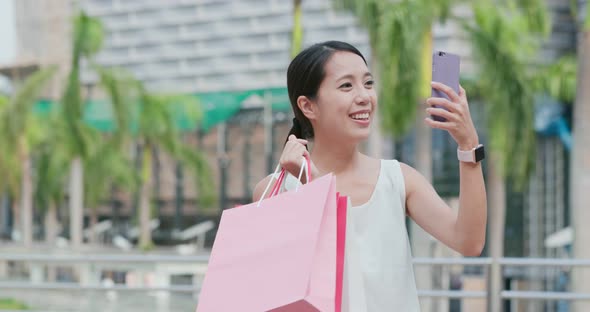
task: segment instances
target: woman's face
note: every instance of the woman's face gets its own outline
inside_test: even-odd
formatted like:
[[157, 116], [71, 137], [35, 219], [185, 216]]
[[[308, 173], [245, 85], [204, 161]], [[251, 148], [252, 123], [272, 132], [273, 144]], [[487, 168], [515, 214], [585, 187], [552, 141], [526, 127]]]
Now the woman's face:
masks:
[[356, 142], [368, 138], [371, 123], [373, 119], [377, 101], [373, 78], [362, 58], [354, 53], [338, 51], [334, 53], [325, 65], [325, 75], [317, 94], [314, 105], [317, 112], [312, 122], [316, 136], [327, 134]]

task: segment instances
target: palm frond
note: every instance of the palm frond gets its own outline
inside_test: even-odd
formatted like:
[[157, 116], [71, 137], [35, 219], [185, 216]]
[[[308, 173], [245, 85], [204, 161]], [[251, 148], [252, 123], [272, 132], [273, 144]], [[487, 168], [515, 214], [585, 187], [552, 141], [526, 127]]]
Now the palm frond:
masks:
[[454, 4], [461, 2], [457, 0], [439, 0], [435, 1], [427, 0], [422, 0], [421, 7], [425, 7], [430, 6], [433, 11], [431, 15], [437, 19], [439, 19], [443, 24], [449, 18], [451, 14], [451, 10]]
[[10, 125], [8, 128], [13, 139], [15, 140], [25, 132], [31, 115], [32, 109], [41, 92], [45, 87], [47, 83], [53, 76], [57, 69], [56, 65], [40, 70], [34, 73], [24, 81], [21, 87], [17, 89], [16, 94], [12, 96], [8, 105], [6, 114], [3, 116], [9, 120], [4, 121]]
[[526, 62], [528, 58], [522, 55], [523, 41], [514, 40], [521, 33], [512, 28], [519, 23], [509, 20], [519, 17], [512, 15], [505, 15], [500, 10], [496, 10], [487, 5], [479, 5], [475, 6], [475, 16], [476, 26], [465, 25], [470, 37], [475, 56], [479, 61], [478, 67], [479, 83], [486, 92], [482, 94], [487, 106], [487, 119], [492, 149], [499, 152], [500, 160], [499, 167], [503, 175], [513, 177], [519, 186], [523, 186], [533, 167], [535, 143], [535, 136], [533, 124], [534, 112], [533, 83], [528, 74]]
[[84, 185], [86, 206], [91, 207], [96, 207], [100, 201], [105, 198], [113, 185], [123, 190], [132, 191], [136, 189], [138, 179], [136, 170], [133, 168], [131, 159], [127, 157], [119, 145], [105, 139], [97, 149], [95, 153], [91, 154], [88, 158], [84, 160]]
[[0, 189], [4, 189], [8, 191], [14, 198], [19, 198], [20, 194], [20, 190], [21, 184], [20, 184], [22, 173], [21, 167], [18, 156], [14, 148], [13, 144], [7, 146], [5, 142], [0, 142], [0, 148], [3, 152], [0, 154], [0, 176], [3, 178], [0, 178]]
[[576, 94], [577, 80], [577, 60], [575, 56], [571, 55], [566, 55], [554, 62], [537, 70], [534, 75], [535, 87], [537, 91], [546, 93], [550, 96], [562, 102], [570, 104], [574, 102]]
[[34, 198], [36, 207], [43, 209], [47, 208], [51, 204], [59, 205], [64, 199], [64, 192], [69, 170], [69, 161], [66, 151], [61, 147], [62, 142], [59, 139], [58, 132], [61, 125], [57, 124], [61, 121], [55, 117], [45, 122], [45, 135], [42, 139], [42, 143], [37, 146], [34, 155], [36, 165], [35, 184], [34, 190], [35, 190]]
[[101, 86], [106, 92], [110, 100], [110, 104], [113, 111], [113, 115], [115, 122], [115, 130], [113, 136], [113, 140], [121, 145], [125, 138], [129, 136], [131, 116], [131, 105], [133, 102], [133, 98], [137, 96], [135, 93], [135, 81], [131, 75], [131, 74], [121, 69], [106, 69], [94, 64], [93, 68], [98, 74], [100, 78]]
[[422, 39], [427, 30], [424, 24], [424, 17], [414, 13], [414, 7], [405, 2], [390, 5], [382, 15], [382, 22], [379, 35], [380, 46], [378, 52], [381, 70], [379, 74], [380, 80], [380, 106], [382, 110], [383, 127], [396, 135], [404, 134], [414, 123], [417, 107], [420, 96], [420, 82], [422, 81], [421, 58]]
[[357, 16], [362, 24], [368, 31], [373, 52], [377, 58], [378, 68], [379, 101], [383, 128], [396, 135], [402, 134], [411, 128], [414, 123], [418, 105], [424, 85], [427, 64], [423, 61], [424, 49], [428, 49], [426, 38], [430, 32], [432, 24], [438, 20], [444, 21], [450, 14], [451, 7], [458, 0], [441, 0], [437, 1], [419, 0], [402, 0], [398, 1], [378, 0], [365, 1], [361, 0], [333, 0], [335, 7], [349, 10]]
[[69, 138], [71, 150], [70, 153], [73, 155], [86, 155], [86, 142], [81, 134], [80, 125], [83, 115], [83, 103], [81, 93], [80, 91], [81, 85], [79, 74], [79, 65], [77, 62], [76, 65], [69, 74], [66, 88], [61, 102], [62, 106], [60, 109], [63, 113], [63, 117], [68, 127]]
[[544, 0], [518, 0], [518, 9], [522, 10], [524, 14], [524, 19], [528, 28], [529, 32], [540, 34], [544, 37], [550, 36], [551, 30], [551, 21], [550, 12], [547, 7], [547, 2]]
[[88, 141], [85, 140], [82, 118], [83, 118], [84, 105], [81, 95], [80, 64], [82, 57], [91, 57], [99, 51], [102, 46], [104, 31], [100, 20], [89, 16], [82, 11], [74, 18], [73, 25], [74, 35], [71, 66], [67, 81], [66, 88], [62, 97], [63, 113], [68, 125], [70, 134], [69, 138], [72, 155], [79, 155], [84, 156], [88, 154]]
[[14, 196], [19, 196], [20, 192], [20, 184], [22, 180], [22, 174], [20, 161], [22, 156], [27, 157], [29, 155], [19, 155], [18, 151], [29, 150], [30, 141], [29, 140], [33, 134], [38, 133], [38, 131], [34, 131], [37, 126], [36, 123], [30, 122], [33, 117], [32, 110], [35, 103], [46, 84], [52, 77], [56, 70], [56, 67], [53, 66], [37, 71], [27, 78], [17, 90], [15, 94], [6, 102], [6, 99], [0, 114], [0, 149], [3, 151], [0, 157], [0, 187], [5, 188]]
[[139, 121], [139, 131], [144, 140], [149, 141], [158, 141], [162, 138], [167, 137], [178, 137], [178, 129], [175, 120], [177, 116], [182, 116], [184, 120], [194, 126], [196, 125], [197, 121], [201, 119], [202, 113], [199, 107], [199, 102], [195, 97], [183, 95], [165, 94], [153, 94], [142, 88], [140, 94]]
[[383, 11], [383, 6], [387, 4], [388, 0], [333, 0], [334, 8], [343, 10], [342, 9], [350, 11], [358, 18], [362, 26], [363, 26], [368, 30], [371, 47], [377, 46], [380, 23], [382, 19], [380, 18]]
[[197, 100], [191, 96], [168, 94], [153, 94], [149, 92], [140, 83], [138, 87], [140, 91], [139, 126], [137, 137], [138, 140], [144, 143], [144, 146], [155, 146], [164, 151], [173, 158], [180, 161], [187, 167], [193, 170], [199, 191], [201, 204], [209, 205], [213, 202], [214, 192], [211, 180], [211, 175], [210, 170], [204, 156], [198, 152], [190, 149], [182, 142], [180, 132], [174, 120], [175, 116], [181, 115], [195, 123], [202, 117]]
[[82, 56], [90, 57], [97, 53], [101, 49], [104, 39], [104, 29], [100, 19], [89, 16], [84, 11], [80, 11], [78, 15], [74, 17], [74, 55], [79, 57]]

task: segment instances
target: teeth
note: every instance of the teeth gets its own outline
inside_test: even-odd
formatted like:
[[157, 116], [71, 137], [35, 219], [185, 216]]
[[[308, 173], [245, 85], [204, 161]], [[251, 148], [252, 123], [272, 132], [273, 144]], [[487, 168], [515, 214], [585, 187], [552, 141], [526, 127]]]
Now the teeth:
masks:
[[351, 118], [359, 120], [365, 120], [369, 118], [369, 113], [362, 113], [358, 114], [355, 114], [351, 115]]

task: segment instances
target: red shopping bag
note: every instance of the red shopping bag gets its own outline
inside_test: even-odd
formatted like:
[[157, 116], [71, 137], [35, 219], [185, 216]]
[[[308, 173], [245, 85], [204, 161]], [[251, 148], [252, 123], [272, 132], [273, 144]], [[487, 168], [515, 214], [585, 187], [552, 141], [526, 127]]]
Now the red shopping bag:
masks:
[[336, 284], [335, 307], [335, 311], [340, 312], [342, 308], [343, 279], [344, 275], [345, 251], [346, 233], [347, 212], [348, 206], [348, 197], [342, 196], [337, 192], [337, 246], [336, 269]]
[[237, 311], [250, 312], [273, 311], [277, 312], [340, 311], [342, 296], [342, 279], [344, 258], [347, 199], [336, 194], [335, 176], [329, 174], [293, 190], [265, 199], [259, 203], [255, 203], [224, 211], [213, 247], [196, 312], [222, 312]]

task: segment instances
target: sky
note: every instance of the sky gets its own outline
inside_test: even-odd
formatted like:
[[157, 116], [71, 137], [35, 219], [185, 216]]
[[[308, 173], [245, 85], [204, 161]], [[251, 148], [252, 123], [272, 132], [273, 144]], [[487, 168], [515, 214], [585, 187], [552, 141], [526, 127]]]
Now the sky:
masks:
[[0, 64], [4, 64], [9, 62], [13, 60], [15, 56], [16, 51], [16, 33], [15, 26], [14, 7], [13, 0], [0, 0]]

